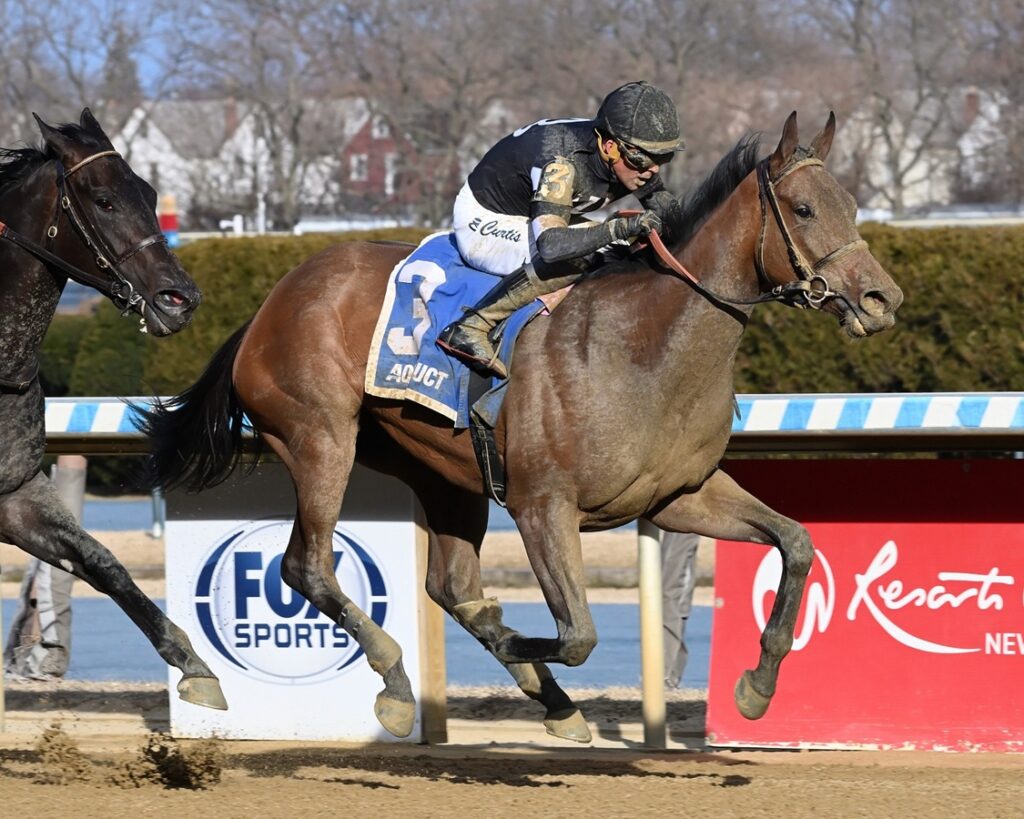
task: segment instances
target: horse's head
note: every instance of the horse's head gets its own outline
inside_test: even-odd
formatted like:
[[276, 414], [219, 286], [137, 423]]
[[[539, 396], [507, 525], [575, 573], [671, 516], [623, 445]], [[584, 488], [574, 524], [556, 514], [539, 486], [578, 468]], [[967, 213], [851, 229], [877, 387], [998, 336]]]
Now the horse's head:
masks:
[[80, 124], [53, 128], [35, 116], [46, 145], [47, 154], [59, 161], [58, 186], [61, 207], [68, 221], [57, 239], [60, 255], [85, 270], [99, 270], [99, 280], [110, 283], [101, 289], [125, 314], [135, 310], [143, 319], [143, 328], [158, 336], [168, 335], [186, 327], [202, 298], [199, 289], [167, 246], [156, 217], [157, 192], [137, 175], [117, 152], [88, 108], [82, 111]]
[[760, 274], [774, 287], [789, 295], [791, 303], [834, 313], [849, 336], [863, 337], [892, 327], [904, 294], [871, 253], [858, 232], [855, 220], [857, 208], [856, 201], [823, 166], [835, 133], [835, 117], [832, 113], [823, 129], [806, 148], [799, 146], [796, 111], [787, 118], [779, 144], [773, 154], [757, 166], [762, 213], [762, 224], [756, 259]]

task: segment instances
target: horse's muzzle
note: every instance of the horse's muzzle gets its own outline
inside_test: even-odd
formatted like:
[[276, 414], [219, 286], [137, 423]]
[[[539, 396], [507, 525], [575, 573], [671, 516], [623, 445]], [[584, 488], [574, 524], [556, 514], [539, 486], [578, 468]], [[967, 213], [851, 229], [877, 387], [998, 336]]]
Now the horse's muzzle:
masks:
[[156, 336], [165, 336], [175, 333], [188, 326], [195, 310], [202, 301], [201, 292], [196, 288], [192, 287], [185, 289], [170, 288], [157, 291], [141, 310], [148, 332]]
[[841, 324], [848, 335], [854, 338], [863, 338], [891, 328], [895, 322], [895, 315], [903, 300], [903, 294], [900, 288], [893, 284], [893, 288], [870, 290], [862, 294], [855, 305], [846, 299], [839, 299]]

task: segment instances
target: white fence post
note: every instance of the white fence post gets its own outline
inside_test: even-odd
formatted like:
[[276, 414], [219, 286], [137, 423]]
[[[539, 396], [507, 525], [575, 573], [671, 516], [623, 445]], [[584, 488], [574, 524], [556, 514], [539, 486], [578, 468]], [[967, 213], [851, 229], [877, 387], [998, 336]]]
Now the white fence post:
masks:
[[653, 523], [641, 518], [638, 522], [639, 579], [643, 717], [645, 746], [651, 748], [665, 748], [667, 743], [666, 728], [666, 710], [664, 692], [664, 652], [663, 629], [661, 553], [660, 531]]

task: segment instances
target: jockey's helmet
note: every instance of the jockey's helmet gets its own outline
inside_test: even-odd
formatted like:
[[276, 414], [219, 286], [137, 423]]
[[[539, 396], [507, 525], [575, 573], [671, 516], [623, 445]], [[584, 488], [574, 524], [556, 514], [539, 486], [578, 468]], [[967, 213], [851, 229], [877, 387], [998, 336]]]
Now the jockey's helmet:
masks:
[[677, 109], [667, 94], [658, 88], [642, 81], [626, 83], [608, 94], [603, 101], [596, 117], [598, 129], [614, 139], [637, 147], [650, 154], [663, 155], [683, 150], [685, 146], [681, 138]]

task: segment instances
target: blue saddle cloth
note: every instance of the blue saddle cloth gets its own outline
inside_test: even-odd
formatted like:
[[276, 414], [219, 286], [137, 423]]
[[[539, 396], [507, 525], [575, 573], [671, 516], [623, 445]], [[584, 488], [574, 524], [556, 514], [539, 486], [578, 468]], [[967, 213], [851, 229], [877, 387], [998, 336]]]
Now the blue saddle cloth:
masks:
[[[438, 334], [448, 323], [462, 316], [464, 307], [474, 305], [495, 285], [499, 277], [471, 268], [462, 260], [451, 231], [430, 235], [392, 272], [372, 341], [366, 373], [365, 391], [372, 395], [415, 402], [436, 411], [453, 422], [456, 429], [469, 427], [471, 412], [493, 428], [508, 381], [492, 377], [489, 390], [471, 408], [469, 404], [470, 370], [465, 364], [445, 353], [435, 343]], [[507, 321], [500, 340], [499, 357], [508, 367], [516, 338], [523, 327], [545, 307], [537, 300], [517, 311]]]

